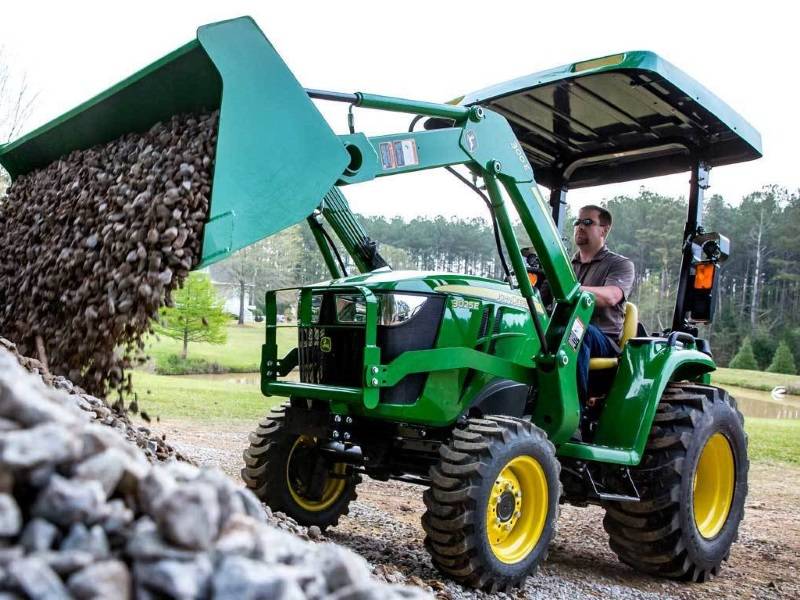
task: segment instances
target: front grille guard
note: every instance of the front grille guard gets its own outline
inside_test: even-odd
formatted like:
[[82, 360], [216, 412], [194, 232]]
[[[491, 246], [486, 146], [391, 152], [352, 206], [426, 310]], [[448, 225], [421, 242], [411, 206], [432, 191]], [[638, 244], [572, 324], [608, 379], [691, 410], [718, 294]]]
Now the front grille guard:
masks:
[[[304, 382], [291, 382], [279, 380], [300, 364], [300, 353], [310, 349], [296, 347], [283, 358], [278, 358], [277, 331], [278, 327], [311, 328], [315, 325], [312, 320], [312, 296], [313, 292], [332, 291], [329, 286], [312, 287], [286, 288], [268, 291], [265, 300], [266, 339], [262, 349], [261, 372], [261, 388], [264, 395], [293, 396], [350, 402], [362, 402], [367, 409], [375, 408], [379, 403], [382, 378], [377, 376], [381, 363], [380, 350], [377, 344], [378, 310], [378, 299], [369, 289], [359, 286], [336, 288], [336, 293], [361, 294], [367, 306], [362, 371], [362, 388], [335, 386]], [[298, 325], [278, 325], [277, 320], [277, 292], [299, 290]], [[306, 359], [302, 367], [307, 370], [313, 368]]]
[[[457, 369], [472, 369], [531, 385], [536, 382], [536, 370], [534, 364], [524, 364], [468, 347], [446, 347], [406, 351], [387, 364], [381, 364], [381, 351], [377, 344], [378, 312], [378, 298], [368, 289], [361, 286], [336, 287], [324, 286], [312, 286], [303, 288], [288, 288], [266, 292], [266, 341], [262, 348], [261, 375], [261, 390], [265, 395], [317, 399], [343, 404], [361, 403], [369, 410], [379, 406], [381, 388], [396, 386], [408, 374]], [[282, 358], [277, 357], [277, 327], [312, 327], [312, 294], [316, 291], [334, 291], [338, 293], [361, 294], [366, 301], [367, 311], [365, 327], [365, 341], [361, 369], [361, 387], [351, 387], [302, 382], [291, 382], [280, 380], [299, 364], [299, 352], [297, 347]], [[300, 290], [298, 325], [277, 325], [277, 292]], [[335, 412], [346, 412], [346, 407], [341, 407]]]

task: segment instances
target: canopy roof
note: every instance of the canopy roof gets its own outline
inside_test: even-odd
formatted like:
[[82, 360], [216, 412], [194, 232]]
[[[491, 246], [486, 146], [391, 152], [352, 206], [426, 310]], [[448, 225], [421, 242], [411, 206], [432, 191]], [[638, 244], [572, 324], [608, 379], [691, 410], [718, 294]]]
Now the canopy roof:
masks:
[[564, 185], [575, 188], [633, 180], [685, 171], [691, 168], [694, 156], [716, 166], [753, 160], [762, 156], [760, 134], [741, 116], [696, 81], [653, 52], [634, 51], [567, 65], [522, 77], [468, 94], [457, 102], [463, 105], [480, 104], [501, 114], [507, 118], [533, 166], [537, 181], [551, 188]]

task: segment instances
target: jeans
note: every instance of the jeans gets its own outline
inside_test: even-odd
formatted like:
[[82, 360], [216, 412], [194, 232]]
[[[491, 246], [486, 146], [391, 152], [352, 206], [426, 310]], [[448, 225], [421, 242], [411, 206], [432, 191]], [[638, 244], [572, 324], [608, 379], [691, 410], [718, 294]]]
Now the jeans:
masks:
[[588, 399], [588, 378], [590, 357], [614, 358], [618, 356], [617, 348], [603, 332], [594, 325], [589, 324], [578, 354], [577, 373], [579, 398], [584, 402]]

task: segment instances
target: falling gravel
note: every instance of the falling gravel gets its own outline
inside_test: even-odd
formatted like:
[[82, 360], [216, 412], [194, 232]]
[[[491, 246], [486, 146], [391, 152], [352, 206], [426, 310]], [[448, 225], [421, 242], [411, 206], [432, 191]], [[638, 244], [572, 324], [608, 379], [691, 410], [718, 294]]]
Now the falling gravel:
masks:
[[162, 305], [171, 305], [171, 294], [199, 261], [203, 226], [208, 213], [216, 142], [218, 112], [202, 115], [183, 115], [155, 125], [144, 134], [129, 134], [107, 144], [72, 152], [46, 167], [16, 178], [0, 206], [0, 335], [15, 341], [22, 355], [37, 356], [53, 374], [65, 376], [94, 395], [104, 396], [110, 388], [129, 393], [131, 384], [125, 370], [144, 360], [144, 338], [151, 330], [151, 322]]

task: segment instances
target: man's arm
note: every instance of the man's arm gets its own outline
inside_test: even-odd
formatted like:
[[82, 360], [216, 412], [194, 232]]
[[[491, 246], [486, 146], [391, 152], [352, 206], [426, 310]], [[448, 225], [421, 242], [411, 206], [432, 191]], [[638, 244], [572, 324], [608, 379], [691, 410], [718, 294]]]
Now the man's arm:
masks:
[[598, 307], [605, 307], [614, 306], [622, 302], [625, 297], [622, 289], [615, 285], [608, 285], [606, 286], [581, 286], [581, 290], [590, 292], [594, 294], [596, 303]]
[[602, 307], [616, 306], [625, 300], [632, 290], [635, 274], [633, 262], [628, 259], [623, 259], [616, 262], [609, 270], [604, 282], [604, 286], [581, 286], [582, 290], [592, 292], [595, 296], [597, 306]]

